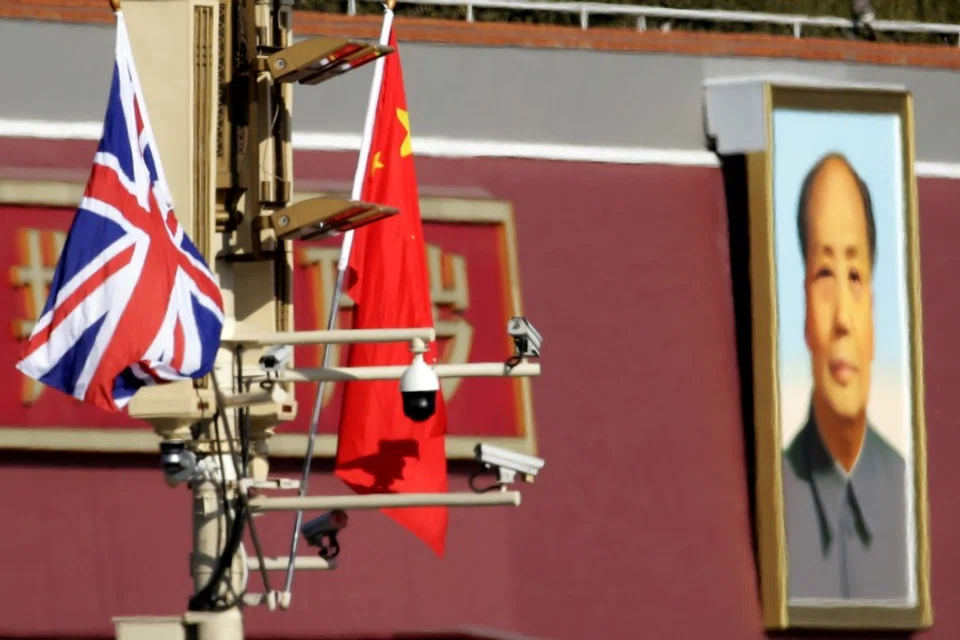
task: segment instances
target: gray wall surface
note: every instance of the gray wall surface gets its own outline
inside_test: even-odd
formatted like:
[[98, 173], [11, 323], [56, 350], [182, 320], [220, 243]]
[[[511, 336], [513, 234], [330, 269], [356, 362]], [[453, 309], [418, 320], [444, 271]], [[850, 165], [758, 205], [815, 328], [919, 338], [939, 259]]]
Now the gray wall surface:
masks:
[[[402, 45], [405, 81], [415, 135], [461, 139], [695, 150], [706, 149], [702, 108], [702, 86], [705, 79], [774, 73], [905, 85], [915, 96], [918, 161], [960, 162], [960, 128], [952, 125], [960, 116], [960, 86], [956, 72], [842, 63], [821, 63], [772, 59], [716, 58], [677, 55], [412, 44]], [[0, 54], [21, 64], [4, 66], [0, 73], [0, 118], [97, 122], [102, 120], [114, 42], [112, 25], [84, 25], [0, 19]], [[317, 86], [296, 88], [294, 104], [295, 132], [360, 133], [372, 71], [372, 65]]]

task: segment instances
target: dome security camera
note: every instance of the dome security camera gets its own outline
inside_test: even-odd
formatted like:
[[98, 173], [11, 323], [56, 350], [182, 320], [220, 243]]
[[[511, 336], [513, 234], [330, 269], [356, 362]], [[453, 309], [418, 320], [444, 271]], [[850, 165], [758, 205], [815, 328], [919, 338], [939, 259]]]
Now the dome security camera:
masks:
[[188, 481], [197, 473], [198, 459], [195, 453], [189, 449], [183, 440], [173, 440], [160, 442], [161, 463], [168, 482], [173, 485]]
[[436, 408], [436, 395], [439, 388], [439, 380], [434, 370], [425, 363], [422, 353], [416, 354], [412, 363], [404, 372], [400, 379], [400, 385], [404, 415], [416, 422], [424, 422], [434, 415]]

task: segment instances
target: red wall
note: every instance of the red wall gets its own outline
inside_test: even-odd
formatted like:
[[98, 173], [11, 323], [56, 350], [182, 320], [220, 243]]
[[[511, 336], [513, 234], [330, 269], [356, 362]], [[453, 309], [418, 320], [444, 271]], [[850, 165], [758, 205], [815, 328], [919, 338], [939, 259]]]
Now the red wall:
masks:
[[[331, 573], [298, 572], [292, 612], [248, 611], [247, 631], [258, 637], [316, 637], [472, 626], [506, 629], [543, 638], [763, 638], [749, 512], [745, 430], [742, 426], [724, 187], [720, 172], [714, 169], [481, 159], [418, 159], [421, 192], [479, 189], [515, 204], [524, 310], [545, 337], [544, 375], [532, 383], [541, 454], [548, 462], [536, 484], [524, 487], [521, 508], [453, 511], [447, 557], [439, 560], [411, 536], [378, 513], [353, 513], [338, 571]], [[178, 613], [188, 595], [189, 495], [185, 489], [168, 490], [154, 459], [7, 454], [0, 458], [2, 544], [0, 559], [8, 579], [0, 581], [0, 635], [109, 635], [112, 615]], [[954, 460], [960, 437], [953, 423], [960, 348], [955, 319], [960, 307], [960, 253], [954, 251], [960, 223], [953, 206], [960, 194], [960, 183], [942, 180], [920, 181], [926, 377], [935, 628], [923, 638], [960, 638], [960, 613], [951, 610], [960, 597], [960, 549], [953, 541], [960, 514], [954, 498], [960, 471]], [[90, 146], [36, 144], [27, 149], [0, 145], [0, 164], [86, 167]], [[355, 154], [299, 154], [298, 176], [347, 182], [351, 177]], [[271, 555], [285, 555], [292, 514], [273, 514], [259, 521]], [[343, 490], [321, 470], [311, 484], [312, 492]]]

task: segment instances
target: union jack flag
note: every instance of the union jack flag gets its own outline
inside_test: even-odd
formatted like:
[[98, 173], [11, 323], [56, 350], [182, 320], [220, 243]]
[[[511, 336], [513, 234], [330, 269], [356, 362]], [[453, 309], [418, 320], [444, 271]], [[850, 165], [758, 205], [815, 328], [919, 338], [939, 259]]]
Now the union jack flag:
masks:
[[204, 259], [177, 220], [148, 117], [122, 14], [118, 12], [114, 70], [102, 135], [82, 201], [77, 210], [56, 267], [47, 302], [16, 366], [21, 372], [53, 388], [112, 412], [121, 411], [142, 386], [205, 376], [212, 369], [224, 321], [223, 303], [219, 287]]

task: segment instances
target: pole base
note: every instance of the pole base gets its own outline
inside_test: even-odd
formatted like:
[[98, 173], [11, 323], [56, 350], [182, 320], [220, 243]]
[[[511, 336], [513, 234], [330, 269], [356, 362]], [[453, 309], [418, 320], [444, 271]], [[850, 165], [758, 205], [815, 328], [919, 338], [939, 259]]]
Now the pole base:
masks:
[[188, 638], [200, 640], [243, 640], [243, 619], [239, 608], [235, 607], [226, 611], [213, 613], [203, 612], [188, 612], [181, 616], [148, 616], [118, 617], [113, 620], [115, 626], [116, 640], [187, 640]]

